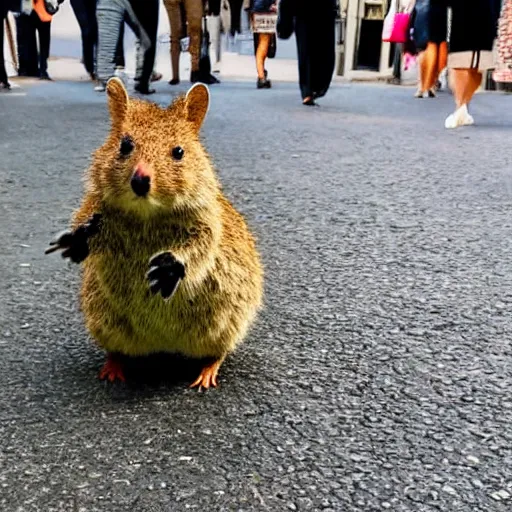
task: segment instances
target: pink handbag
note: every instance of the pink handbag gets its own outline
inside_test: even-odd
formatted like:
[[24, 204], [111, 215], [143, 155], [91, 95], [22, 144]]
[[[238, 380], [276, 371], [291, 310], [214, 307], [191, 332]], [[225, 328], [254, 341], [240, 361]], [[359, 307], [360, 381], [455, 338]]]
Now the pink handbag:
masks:
[[383, 28], [382, 39], [384, 42], [399, 43], [404, 43], [408, 40], [409, 34], [410, 19], [411, 17], [410, 13], [398, 12], [392, 8], [389, 12], [384, 21]]

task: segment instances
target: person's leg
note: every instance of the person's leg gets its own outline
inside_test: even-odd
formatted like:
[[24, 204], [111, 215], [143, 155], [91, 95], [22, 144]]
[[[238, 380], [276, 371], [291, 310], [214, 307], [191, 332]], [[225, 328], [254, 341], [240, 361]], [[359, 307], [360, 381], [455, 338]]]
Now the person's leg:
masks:
[[481, 73], [468, 69], [452, 69], [450, 75], [450, 84], [452, 88], [456, 105], [456, 111], [448, 117], [445, 122], [445, 127], [449, 129], [456, 128], [462, 126], [472, 125], [474, 121], [468, 110], [468, 103], [469, 101], [480, 84], [475, 85], [478, 75], [481, 80]]
[[19, 76], [38, 76], [38, 59], [36, 35], [36, 30], [33, 17], [32, 14], [21, 14], [16, 18], [17, 30], [17, 39], [19, 66]]
[[480, 87], [482, 83], [483, 77], [482, 73], [480, 71], [473, 69], [469, 70], [469, 78], [467, 82], [467, 86], [465, 91], [465, 95], [463, 99], [465, 105], [469, 105], [473, 97], [476, 92]]
[[120, 68], [125, 68], [124, 44], [125, 22], [124, 18], [120, 25], [119, 32], [118, 40], [117, 40], [114, 59], [115, 67]]
[[235, 33], [241, 33], [241, 12], [242, 8], [243, 0], [229, 0], [231, 17], [231, 22], [230, 33], [234, 38]]
[[4, 55], [4, 25], [5, 21], [4, 14], [0, 12], [0, 84], [5, 88], [10, 88], [10, 84], [9, 84], [6, 70], [5, 66]]
[[91, 24], [88, 7], [86, 5], [86, 0], [70, 0], [71, 6], [73, 10], [81, 31], [83, 64], [86, 70], [90, 75], [94, 75], [94, 49], [95, 43], [93, 33], [94, 28]]
[[98, 90], [104, 90], [104, 86], [109, 79], [114, 76], [115, 66], [115, 55], [119, 37], [119, 32], [125, 16], [125, 9], [119, 3], [108, 0], [100, 0], [97, 9], [98, 35], [97, 70], [98, 80], [102, 83], [98, 86]]
[[180, 80], [180, 71], [179, 69], [181, 49], [180, 44], [180, 40], [183, 35], [182, 32], [183, 23], [180, 5], [180, 0], [164, 0], [164, 5], [168, 15], [171, 34], [170, 35], [170, 52], [173, 77], [170, 83], [174, 85], [178, 84]]
[[311, 85], [314, 99], [319, 98], [324, 96], [329, 88], [333, 76], [335, 64], [335, 19], [334, 12], [329, 11], [321, 13], [310, 25], [308, 35], [311, 42], [310, 49], [310, 54], [314, 56], [311, 60], [310, 68], [311, 78]]
[[421, 79], [421, 89], [423, 93], [428, 92], [432, 96], [432, 92], [431, 90], [434, 85], [438, 75], [438, 44], [431, 42], [429, 42], [426, 49], [423, 53], [422, 60]]
[[221, 22], [220, 15], [210, 15], [207, 19], [207, 25], [211, 40], [210, 56], [212, 63], [212, 67], [214, 72], [220, 72], [221, 50]]
[[185, 7], [188, 30], [188, 34], [190, 39], [189, 50], [191, 58], [191, 80], [194, 81], [197, 77], [199, 70], [200, 50], [202, 29], [203, 5], [202, 0], [185, 0]]
[[299, 82], [302, 99], [305, 104], [311, 104], [313, 101], [313, 94], [311, 78], [311, 66], [310, 43], [308, 36], [307, 24], [306, 21], [300, 18], [296, 18], [295, 28], [298, 56]]
[[440, 80], [440, 76], [443, 71], [447, 66], [448, 52], [448, 47], [446, 41], [439, 44], [438, 55], [438, 59], [437, 74], [434, 85]]
[[155, 62], [157, 37], [159, 4], [158, 0], [132, 0], [131, 3], [134, 13], [140, 23], [141, 29], [145, 32], [149, 39], [149, 46], [145, 48], [141, 72], [139, 82], [135, 88], [139, 93], [148, 94], [156, 91], [149, 89], [149, 85]]
[[267, 79], [265, 71], [265, 62], [267, 58], [271, 39], [271, 34], [266, 34], [260, 33], [258, 36], [258, 44], [256, 52], [256, 64], [258, 79], [258, 83], [257, 81], [258, 88], [266, 88], [270, 87], [270, 83]]
[[35, 25], [38, 32], [39, 40], [39, 72], [40, 78], [45, 79], [50, 79], [47, 71], [47, 64], [49, 56], [50, 50], [51, 25], [51, 21], [45, 22], [41, 21], [35, 12], [32, 13], [35, 17]]

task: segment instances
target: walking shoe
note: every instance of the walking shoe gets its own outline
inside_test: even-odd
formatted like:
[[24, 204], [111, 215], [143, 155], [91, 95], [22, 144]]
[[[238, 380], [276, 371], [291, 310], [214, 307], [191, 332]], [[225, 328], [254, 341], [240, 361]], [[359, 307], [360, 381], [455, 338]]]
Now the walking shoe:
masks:
[[414, 97], [415, 98], [420, 98], [418, 99], [424, 98], [424, 92], [419, 89], [415, 92]]
[[127, 85], [128, 77], [127, 73], [125, 72], [125, 68], [120, 66], [117, 66], [114, 72], [114, 76], [119, 78], [123, 83], [125, 86]]
[[190, 76], [190, 80], [193, 84], [198, 82], [203, 83], [208, 85], [219, 84], [220, 82], [221, 81], [211, 74], [205, 75], [204, 75], [199, 71], [192, 71]]
[[40, 80], [43, 80], [52, 81], [51, 77], [49, 75], [46, 71], [42, 72], [41, 72], [39, 76]]
[[431, 98], [435, 98], [437, 97], [436, 92], [436, 88], [434, 87], [429, 90], [428, 91], [428, 97]]
[[156, 72], [158, 71], [153, 71], [151, 75], [150, 81], [153, 82], [160, 81], [163, 77], [162, 73]]
[[138, 83], [134, 86], [134, 90], [140, 94], [146, 95], [150, 95], [155, 93], [157, 91], [154, 89], [150, 89], [148, 85], [144, 85], [140, 83]]
[[11, 86], [9, 82], [7, 81], [5, 82], [0, 82], [0, 87], [1, 89], [10, 90], [11, 88]]
[[106, 89], [106, 84], [103, 82], [98, 80], [96, 86], [94, 87], [94, 91], [99, 92], [104, 92]]
[[271, 81], [265, 78], [266, 79], [262, 79], [258, 78], [257, 83], [257, 89], [270, 89], [272, 86]]
[[308, 97], [303, 100], [303, 105], [306, 106], [317, 106], [317, 104], [314, 99], [313, 97]]
[[454, 113], [447, 117], [445, 121], [445, 128], [449, 129], [453, 129], [462, 126], [469, 126], [474, 124], [474, 120], [472, 116], [468, 113], [467, 105], [461, 105]]
[[175, 86], [173, 85], [178, 85], [180, 82], [181, 81], [177, 78], [174, 78], [169, 81], [169, 84]]
[[[153, 71], [150, 78], [150, 82], [154, 82], [159, 81], [163, 78], [163, 75], [161, 73], [154, 71]], [[134, 78], [134, 82], [139, 82], [141, 79], [141, 77], [139, 76], [135, 76]]]

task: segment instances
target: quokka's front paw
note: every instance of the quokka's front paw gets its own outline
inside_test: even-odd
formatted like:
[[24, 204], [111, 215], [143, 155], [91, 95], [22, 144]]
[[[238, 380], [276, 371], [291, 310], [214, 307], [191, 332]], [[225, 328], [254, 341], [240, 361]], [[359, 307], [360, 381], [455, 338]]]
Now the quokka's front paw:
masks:
[[94, 214], [88, 222], [80, 226], [73, 231], [67, 231], [63, 232], [50, 242], [50, 247], [46, 249], [45, 254], [49, 254], [62, 249], [62, 258], [68, 258], [75, 263], [79, 263], [86, 259], [89, 253], [88, 239], [98, 233], [101, 216], [100, 214]]
[[147, 276], [152, 294], [160, 293], [165, 300], [169, 300], [175, 293], [181, 281], [185, 276], [185, 266], [174, 257], [171, 252], [165, 251], [153, 256], [149, 262], [149, 269]]

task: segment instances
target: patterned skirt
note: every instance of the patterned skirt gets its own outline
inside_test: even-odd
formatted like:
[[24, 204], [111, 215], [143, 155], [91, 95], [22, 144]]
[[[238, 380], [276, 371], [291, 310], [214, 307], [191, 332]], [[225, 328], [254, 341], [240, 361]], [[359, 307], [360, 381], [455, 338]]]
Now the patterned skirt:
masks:
[[512, 82], [512, 0], [504, 0], [499, 23], [498, 40], [498, 64], [493, 74], [493, 80], [497, 82], [506, 83]]

